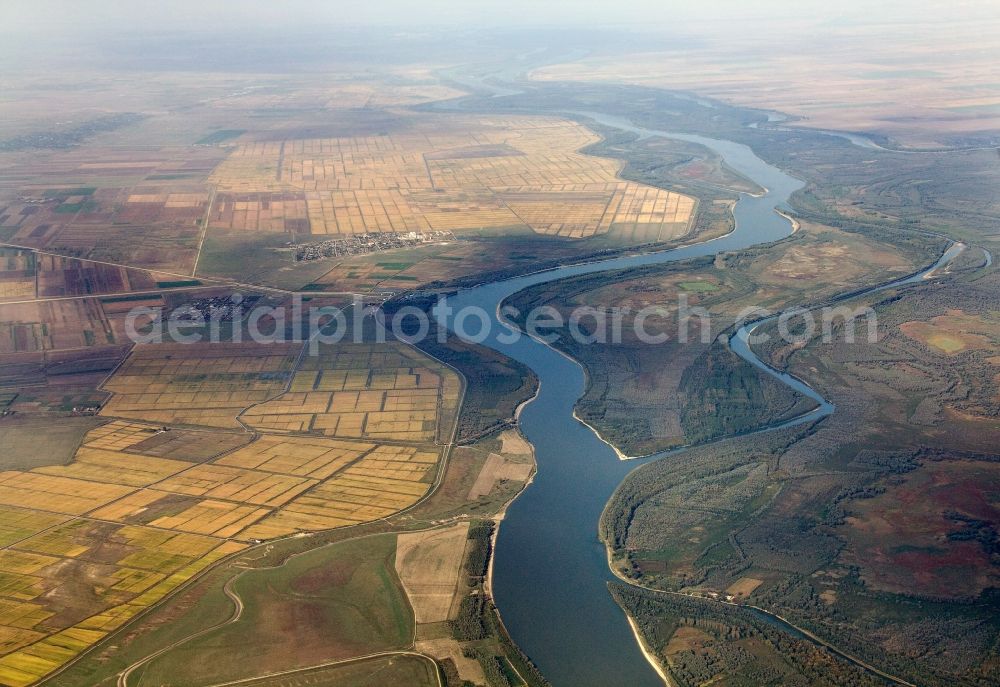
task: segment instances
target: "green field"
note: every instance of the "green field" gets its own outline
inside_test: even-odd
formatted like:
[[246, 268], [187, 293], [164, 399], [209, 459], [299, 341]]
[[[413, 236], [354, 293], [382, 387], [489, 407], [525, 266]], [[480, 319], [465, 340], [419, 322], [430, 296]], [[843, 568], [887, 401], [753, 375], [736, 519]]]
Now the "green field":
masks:
[[248, 283], [261, 283], [280, 288], [297, 289], [313, 281], [329, 270], [330, 266], [327, 261], [321, 260], [295, 263], [293, 255], [284, 248], [290, 237], [284, 234], [256, 234], [248, 236], [212, 230], [207, 234], [198, 266], [198, 275], [232, 279]]
[[682, 290], [690, 292], [709, 292], [716, 291], [719, 287], [715, 284], [705, 281], [685, 281], [678, 284], [678, 285]]
[[201, 285], [203, 283], [198, 280], [177, 280], [173, 281], [156, 282], [158, 288], [175, 288]]
[[246, 132], [242, 129], [222, 129], [209, 134], [195, 142], [198, 145], [213, 145], [224, 142], [231, 139], [237, 138]]
[[92, 202], [81, 202], [79, 203], [64, 203], [54, 208], [54, 212], [62, 214], [71, 214], [84, 210], [89, 211], [97, 209], [97, 205]]
[[430, 660], [411, 655], [396, 655], [351, 662], [340, 665], [303, 671], [277, 677], [257, 679], [239, 683], [241, 687], [382, 687], [388, 686], [423, 687], [435, 687], [439, 684], [434, 663]]
[[[57, 424], [47, 419], [38, 419], [14, 415], [0, 420], [0, 470], [26, 470], [49, 465], [63, 465], [70, 462], [85, 434], [103, 422], [97, 417], [62, 417]], [[4, 394], [4, 399], [0, 400], [0, 408], [8, 404], [4, 402], [8, 395]]]
[[43, 192], [44, 197], [49, 198], [67, 198], [73, 196], [93, 195], [96, 191], [96, 187], [80, 187], [78, 188], [66, 188], [48, 189]]
[[248, 571], [231, 586], [246, 606], [238, 621], [169, 652], [144, 668], [142, 684], [171, 685], [198, 685], [235, 680], [286, 670], [292, 670], [379, 652], [409, 647], [413, 636], [413, 615], [394, 570], [395, 535], [383, 535], [335, 544], [294, 557], [278, 568]]

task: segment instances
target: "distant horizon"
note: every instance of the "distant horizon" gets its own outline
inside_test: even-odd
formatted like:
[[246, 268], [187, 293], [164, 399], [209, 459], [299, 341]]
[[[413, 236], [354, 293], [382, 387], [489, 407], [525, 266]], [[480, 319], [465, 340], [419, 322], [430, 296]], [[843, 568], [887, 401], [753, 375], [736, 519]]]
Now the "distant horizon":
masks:
[[738, 0], [713, 0], [695, 5], [674, 0], [634, 0], [610, 4], [602, 0], [553, 0], [543, 3], [518, 1], [482, 0], [472, 3], [449, 0], [433, 0], [415, 5], [401, 0], [376, 0], [347, 8], [311, 0], [293, 0], [279, 4], [255, 1], [221, 0], [179, 0], [168, 3], [139, 0], [125, 5], [108, 0], [93, 0], [85, 3], [62, 0], [9, 0], [5, 5], [0, 34], [59, 33], [81, 36], [91, 33], [112, 34], [124, 31], [175, 32], [233, 32], [255, 27], [265, 30], [295, 30], [322, 31], [340, 28], [406, 28], [413, 31], [580, 28], [638, 28], [649, 30], [695, 24], [719, 24], [738, 18], [737, 32], [745, 29], [744, 22], [781, 22], [800, 21], [815, 24], [898, 24], [943, 20], [960, 15], [967, 21], [978, 16], [996, 17], [996, 4], [987, 0], [968, 0], [961, 2], [891, 0], [875, 5], [857, 0], [834, 4], [817, 0], [789, 3], [767, 0], [749, 6]]

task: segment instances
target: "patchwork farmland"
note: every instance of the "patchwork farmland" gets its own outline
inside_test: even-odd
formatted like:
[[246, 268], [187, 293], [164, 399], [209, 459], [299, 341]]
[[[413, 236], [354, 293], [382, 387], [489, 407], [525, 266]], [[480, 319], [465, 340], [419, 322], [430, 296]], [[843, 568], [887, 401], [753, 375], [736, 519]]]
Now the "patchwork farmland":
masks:
[[289, 391], [272, 400], [257, 405], [245, 412], [241, 419], [253, 427], [275, 431], [317, 431], [329, 436], [408, 441], [433, 441], [439, 434], [438, 407], [456, 407], [459, 391], [458, 379], [437, 365], [426, 365], [427, 358], [418, 352], [401, 347], [388, 351], [375, 351], [365, 345], [342, 344], [338, 346], [321, 348], [320, 355], [306, 358], [292, 380]]
[[219, 560], [261, 540], [364, 523], [386, 517], [417, 503], [432, 488], [443, 453], [437, 437], [449, 438], [459, 404], [460, 380], [453, 371], [400, 343], [328, 346], [296, 367], [299, 348], [284, 345], [216, 344], [208, 346], [138, 345], [103, 387], [112, 394], [101, 413], [109, 422], [87, 432], [70, 463], [0, 472], [0, 685], [26, 686], [51, 673]]
[[207, 343], [194, 346], [177, 344], [171, 345], [138, 347], [104, 388], [115, 394], [105, 408], [105, 413], [112, 416], [137, 418], [157, 422], [229, 428], [238, 428], [237, 415], [250, 405], [263, 401], [283, 390], [299, 350], [295, 345], [228, 344], [224, 346]]
[[279, 231], [302, 226], [303, 204], [312, 235], [525, 227], [544, 235], [581, 238], [612, 232], [645, 241], [661, 241], [687, 234], [695, 205], [691, 197], [618, 179], [616, 162], [577, 152], [600, 139], [581, 125], [562, 119], [539, 117], [427, 117], [398, 133], [373, 136], [242, 143], [214, 172], [209, 180], [220, 190], [210, 215], [210, 226], [258, 231]]

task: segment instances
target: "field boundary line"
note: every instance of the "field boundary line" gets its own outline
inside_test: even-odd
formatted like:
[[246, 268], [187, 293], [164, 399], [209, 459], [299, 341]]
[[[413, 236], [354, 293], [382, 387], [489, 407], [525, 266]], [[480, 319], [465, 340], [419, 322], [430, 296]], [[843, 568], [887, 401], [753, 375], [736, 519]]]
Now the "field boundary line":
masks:
[[202, 221], [201, 230], [199, 234], [199, 239], [194, 261], [190, 276], [196, 276], [204, 244], [207, 237], [212, 209], [214, 205], [217, 193], [217, 187], [213, 185], [211, 188], [207, 205]]

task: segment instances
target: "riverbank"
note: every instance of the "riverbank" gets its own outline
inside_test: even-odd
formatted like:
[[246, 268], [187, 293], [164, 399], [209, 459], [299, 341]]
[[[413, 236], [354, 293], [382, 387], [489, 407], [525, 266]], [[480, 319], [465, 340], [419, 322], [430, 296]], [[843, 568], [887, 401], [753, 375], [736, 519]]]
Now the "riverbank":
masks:
[[666, 669], [652, 651], [651, 651], [642, 635], [636, 622], [626, 610], [625, 615], [636, 641], [639, 646], [641, 651], [646, 659], [662, 679], [667, 687], [677, 687], [675, 682], [671, 679]]

